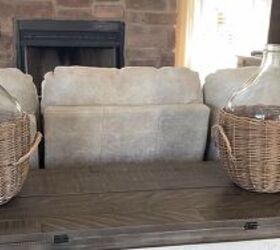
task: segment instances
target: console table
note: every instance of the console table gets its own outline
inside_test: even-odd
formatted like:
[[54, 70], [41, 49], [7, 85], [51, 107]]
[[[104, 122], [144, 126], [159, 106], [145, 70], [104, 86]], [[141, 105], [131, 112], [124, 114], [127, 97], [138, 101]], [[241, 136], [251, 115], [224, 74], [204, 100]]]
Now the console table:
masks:
[[253, 239], [280, 238], [280, 194], [258, 194], [245, 191], [233, 185], [214, 161], [213, 162], [183, 163], [126, 164], [102, 166], [95, 166], [90, 168], [80, 167], [73, 169], [52, 169], [32, 170], [20, 195], [4, 206], [0, 207], [0, 249], [21, 249], [13, 247], [41, 245], [41, 249], [116, 249], [203, 243], [246, 240]]

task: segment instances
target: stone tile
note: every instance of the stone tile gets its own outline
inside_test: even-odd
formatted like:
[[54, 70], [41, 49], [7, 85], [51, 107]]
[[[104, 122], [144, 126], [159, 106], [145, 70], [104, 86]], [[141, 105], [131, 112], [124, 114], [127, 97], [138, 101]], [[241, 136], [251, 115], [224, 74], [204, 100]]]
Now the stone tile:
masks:
[[164, 13], [146, 13], [145, 16], [145, 23], [150, 24], [157, 24], [164, 25], [175, 24], [176, 22], [176, 18], [177, 18], [176, 14]]
[[176, 45], [176, 34], [174, 26], [173, 28], [168, 28], [167, 31], [167, 48], [172, 49], [174, 49]]
[[145, 23], [145, 14], [142, 12], [131, 11], [127, 11], [126, 14], [125, 18], [127, 22], [132, 23]]
[[13, 21], [12, 17], [2, 18], [1, 16], [0, 21], [0, 35], [3, 34], [11, 36], [13, 35], [14, 27], [14, 19]]
[[67, 7], [84, 8], [90, 8], [93, 2], [93, 0], [56, 0], [56, 5], [59, 7]]
[[121, 19], [124, 17], [124, 10], [122, 6], [116, 5], [96, 5], [94, 8], [94, 17], [105, 19], [110, 19], [114, 18]]
[[0, 37], [0, 53], [3, 52], [7, 53], [5, 52], [12, 50], [13, 48], [14, 43], [13, 45], [13, 43], [14, 41], [12, 36], [8, 36], [1, 34]]
[[168, 4], [170, 12], [171, 11], [176, 12], [177, 8], [177, 0], [168, 0]]
[[127, 48], [126, 52], [126, 56], [128, 60], [141, 60], [146, 59], [144, 60], [151, 59], [159, 59], [160, 57], [160, 49], [158, 48]]
[[127, 9], [140, 10], [159, 11], [163, 11], [167, 10], [168, 6], [166, 0], [127, 0], [125, 1]]
[[139, 60], [135, 59], [137, 60], [128, 60], [126, 65], [129, 66], [149, 66], [158, 68], [161, 67], [160, 61], [156, 59], [152, 60], [153, 59], [148, 60], [142, 59], [144, 60]]
[[2, 61], [0, 57], [0, 68], [12, 67], [16, 67], [16, 65], [15, 61], [11, 60], [8, 60], [6, 59]]
[[174, 66], [175, 64], [175, 57], [174, 53], [169, 53], [171, 54], [162, 54], [160, 64], [162, 66]]
[[15, 17], [18, 18], [29, 18], [27, 19], [34, 18], [49, 18], [54, 16], [54, 7], [52, 1], [39, 1], [31, 0], [33, 1], [26, 0], [28, 1], [18, 1], [15, 5]]
[[15, 5], [11, 2], [13, 1], [4, 0], [0, 0], [0, 17], [2, 18], [6, 17], [10, 17], [12, 14], [13, 16], [13, 14], [15, 10]]
[[82, 8], [80, 9], [58, 9], [56, 14], [56, 18], [59, 19], [65, 19], [65, 18], [73, 20], [81, 19], [84, 20], [92, 19], [92, 13], [91, 9], [87, 8], [83, 9]]
[[7, 65], [10, 65], [14, 63], [15, 62], [15, 58], [14, 54], [11, 50], [7, 51], [1, 51], [0, 49], [0, 61], [4, 64], [5, 61]]
[[128, 22], [135, 23], [140, 23], [158, 25], [169, 25], [176, 24], [176, 17], [177, 17], [175, 13], [149, 13], [132, 11], [128, 11], [126, 14], [126, 19]]
[[127, 37], [127, 46], [130, 47], [144, 47], [148, 48], [160, 46], [164, 45], [165, 47], [166, 34], [163, 29], [157, 27], [153, 27], [144, 25], [136, 25], [129, 24], [127, 27], [126, 33]]
[[95, 0], [95, 2], [109, 3], [121, 3], [124, 1], [122, 0]]

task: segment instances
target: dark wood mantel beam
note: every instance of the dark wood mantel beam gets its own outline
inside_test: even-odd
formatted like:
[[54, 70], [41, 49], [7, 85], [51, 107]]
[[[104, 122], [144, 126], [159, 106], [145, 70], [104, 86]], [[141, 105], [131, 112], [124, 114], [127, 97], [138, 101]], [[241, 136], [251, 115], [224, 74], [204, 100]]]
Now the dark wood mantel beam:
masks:
[[270, 27], [269, 34], [268, 43], [280, 44], [280, 1], [278, 0], [273, 0], [271, 14]]

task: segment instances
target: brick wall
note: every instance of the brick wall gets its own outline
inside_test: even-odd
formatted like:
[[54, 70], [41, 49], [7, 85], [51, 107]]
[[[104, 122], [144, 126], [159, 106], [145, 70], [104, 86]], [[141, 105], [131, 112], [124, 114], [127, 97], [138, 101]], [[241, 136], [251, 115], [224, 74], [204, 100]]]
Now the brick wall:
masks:
[[124, 21], [126, 24], [126, 38], [125, 53], [126, 65], [135, 66], [145, 65], [158, 67], [168, 65], [174, 65], [175, 30], [176, 20], [176, 0], [0, 0], [0, 67], [16, 66], [15, 35], [14, 20], [23, 19], [50, 19], [105, 20]]

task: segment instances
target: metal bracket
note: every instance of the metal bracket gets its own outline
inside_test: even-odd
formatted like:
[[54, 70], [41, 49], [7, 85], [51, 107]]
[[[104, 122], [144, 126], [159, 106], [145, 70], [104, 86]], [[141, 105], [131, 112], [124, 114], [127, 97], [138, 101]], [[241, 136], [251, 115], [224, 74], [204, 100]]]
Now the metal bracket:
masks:
[[60, 234], [58, 235], [54, 235], [53, 242], [55, 244], [59, 244], [68, 243], [69, 241], [69, 236], [66, 234]]
[[246, 222], [243, 228], [245, 229], [243, 230], [257, 230], [259, 225], [258, 226], [258, 222]]

